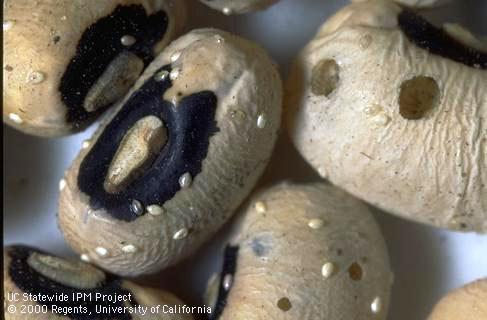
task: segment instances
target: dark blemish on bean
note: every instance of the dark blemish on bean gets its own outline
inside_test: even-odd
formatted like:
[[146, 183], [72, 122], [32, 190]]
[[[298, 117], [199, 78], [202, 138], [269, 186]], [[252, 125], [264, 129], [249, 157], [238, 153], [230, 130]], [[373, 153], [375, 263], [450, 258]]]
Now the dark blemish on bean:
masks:
[[266, 256], [267, 256], [270, 251], [272, 247], [271, 240], [269, 236], [261, 236], [255, 238], [251, 241], [250, 245], [254, 254], [259, 257]]
[[217, 300], [215, 306], [211, 306], [212, 308], [212, 312], [209, 316], [209, 320], [215, 320], [219, 318], [223, 311], [225, 307], [227, 302], [226, 300], [230, 290], [227, 290], [224, 288], [223, 281], [226, 275], [230, 275], [233, 277], [233, 281], [235, 281], [234, 277], [236, 269], [239, 247], [240, 246], [235, 246], [227, 245], [224, 251], [223, 263], [221, 272], [220, 277]]
[[442, 29], [434, 26], [422, 17], [410, 10], [404, 9], [398, 16], [398, 24], [409, 40], [419, 47], [428, 51], [433, 54], [441, 56], [474, 68], [483, 69], [487, 69], [487, 53], [478, 50], [467, 46], [452, 37]]
[[278, 308], [285, 312], [289, 311], [291, 309], [292, 305], [290, 301], [287, 297], [282, 297], [284, 298], [280, 298], [277, 303]]
[[356, 262], [355, 262], [351, 264], [348, 269], [349, 276], [352, 280], [356, 281], [360, 281], [362, 279], [363, 275], [363, 271], [361, 265]]
[[[62, 100], [68, 109], [66, 117], [67, 122], [79, 127], [83, 122], [93, 118], [109, 106], [102, 106], [93, 112], [89, 112], [83, 108], [83, 103], [87, 94], [109, 65], [120, 53], [128, 51], [139, 57], [146, 67], [154, 58], [153, 47], [165, 34], [168, 24], [168, 15], [163, 11], [159, 11], [149, 16], [142, 5], [132, 5], [128, 6], [117, 6], [111, 14], [100, 19], [89, 27], [83, 34], [78, 44], [77, 49], [61, 79], [59, 89]], [[125, 35], [132, 35], [136, 40], [136, 44], [126, 47], [121, 42], [121, 38]]]
[[[201, 172], [203, 160], [207, 157], [210, 137], [218, 131], [215, 119], [217, 100], [216, 96], [213, 92], [207, 91], [198, 92], [182, 98], [177, 107], [162, 98], [167, 89], [171, 87], [172, 83], [169, 77], [162, 81], [158, 81], [152, 76], [141, 87], [130, 96], [110, 123], [108, 123], [91, 149], [81, 163], [78, 176], [78, 188], [90, 197], [90, 205], [92, 209], [105, 209], [109, 215], [116, 219], [126, 221], [132, 221], [146, 214], [136, 215], [131, 209], [134, 198], [145, 208], [150, 205], [156, 204], [161, 206], [181, 189], [179, 179], [184, 173], [189, 173], [193, 179]], [[133, 180], [118, 193], [108, 193], [104, 187], [104, 181], [113, 158], [118, 149], [120, 143], [129, 129], [139, 120], [150, 115], [159, 117], [166, 127], [168, 134], [168, 140], [149, 166], [141, 176]], [[171, 72], [171, 66], [167, 65], [154, 72], [154, 75], [164, 70]]]

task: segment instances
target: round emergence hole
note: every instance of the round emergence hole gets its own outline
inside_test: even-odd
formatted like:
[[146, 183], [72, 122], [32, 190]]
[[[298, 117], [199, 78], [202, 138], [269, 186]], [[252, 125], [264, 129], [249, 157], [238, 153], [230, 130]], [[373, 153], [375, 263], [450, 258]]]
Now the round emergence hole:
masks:
[[399, 113], [405, 118], [411, 120], [421, 119], [432, 109], [438, 104], [439, 98], [439, 88], [437, 83], [432, 77], [417, 76], [402, 83], [400, 90], [399, 103]]
[[278, 308], [286, 312], [286, 311], [290, 310], [292, 306], [290, 300], [288, 298], [284, 297], [282, 298], [280, 298], [277, 303]]
[[331, 59], [326, 59], [321, 61], [313, 67], [311, 77], [311, 90], [313, 94], [317, 95], [321, 95], [328, 96], [336, 89], [339, 79], [339, 67], [335, 60]]
[[359, 281], [361, 280], [363, 275], [363, 271], [359, 263], [354, 262], [349, 266], [348, 271], [350, 278], [355, 281]]

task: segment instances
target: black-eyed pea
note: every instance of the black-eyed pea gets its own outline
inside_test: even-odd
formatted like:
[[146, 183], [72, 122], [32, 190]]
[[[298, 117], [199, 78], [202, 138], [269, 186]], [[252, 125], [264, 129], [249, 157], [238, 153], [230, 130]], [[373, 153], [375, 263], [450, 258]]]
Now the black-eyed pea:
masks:
[[17, 245], [4, 248], [4, 284], [5, 320], [59, 320], [63, 319], [82, 320], [86, 319], [95, 320], [111, 319], [124, 320], [190, 320], [194, 317], [188, 313], [175, 312], [169, 313], [168, 310], [185, 310], [181, 301], [170, 293], [155, 289], [140, 286], [128, 281], [106, 273], [83, 261], [64, 259], [31, 247]]
[[108, 107], [123, 97], [152, 60], [180, 31], [185, 20], [185, 5], [183, 0], [147, 0], [61, 1], [50, 0], [37, 2], [26, 0], [7, 0], [4, 4], [4, 30], [3, 115], [5, 123], [26, 133], [39, 136], [59, 136], [79, 131], [87, 126]]
[[130, 92], [80, 152], [63, 180], [59, 208], [59, 223], [66, 240], [78, 253], [89, 257], [92, 262], [116, 274], [133, 275], [155, 272], [186, 257], [213, 234], [232, 215], [234, 210], [248, 194], [267, 164], [275, 142], [280, 124], [282, 87], [277, 69], [262, 49], [248, 41], [228, 33], [212, 29], [195, 30], [176, 40], [154, 60]]

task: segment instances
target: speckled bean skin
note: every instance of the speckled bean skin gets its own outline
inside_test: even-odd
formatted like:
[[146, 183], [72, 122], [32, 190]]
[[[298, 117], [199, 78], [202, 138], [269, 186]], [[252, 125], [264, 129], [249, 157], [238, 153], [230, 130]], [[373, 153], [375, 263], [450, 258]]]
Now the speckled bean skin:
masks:
[[[315, 37], [303, 50], [297, 59], [286, 86], [286, 121], [289, 134], [300, 153], [323, 177], [358, 197], [387, 211], [412, 220], [454, 230], [487, 232], [487, 121], [487, 64], [486, 45], [458, 26], [450, 26], [448, 34], [435, 30], [434, 40], [449, 38], [449, 45], [443, 46], [425, 40], [420, 48], [403, 30], [421, 38], [423, 25], [417, 30], [407, 29], [417, 22], [417, 17], [389, 1], [367, 1], [352, 4], [344, 8], [324, 24]], [[312, 88], [313, 70], [322, 60], [331, 60], [334, 74], [315, 74], [317, 85], [327, 85], [328, 91]], [[422, 106], [430, 108], [423, 114], [408, 119], [400, 112], [404, 106], [419, 108], [422, 99], [430, 99]], [[469, 58], [459, 55], [453, 59], [442, 54], [454, 45], [470, 54]], [[402, 88], [416, 81], [416, 87], [412, 92]], [[408, 26], [404, 30], [399, 24]]]
[[[300, 319], [304, 320], [327, 319], [386, 319], [392, 276], [386, 247], [379, 228], [365, 205], [350, 195], [332, 186], [320, 183], [298, 185], [282, 183], [254, 195], [236, 227], [230, 245], [238, 250], [235, 261], [236, 268], [225, 301], [218, 301], [217, 312], [211, 319], [227, 320]], [[220, 290], [224, 290], [221, 285], [227, 274], [220, 274], [220, 280]]]

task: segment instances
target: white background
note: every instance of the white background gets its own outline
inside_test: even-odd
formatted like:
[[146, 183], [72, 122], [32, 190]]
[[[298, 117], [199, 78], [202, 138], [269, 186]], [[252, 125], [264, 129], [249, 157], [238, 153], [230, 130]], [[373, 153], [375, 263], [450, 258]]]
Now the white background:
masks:
[[[434, 303], [447, 291], [478, 278], [487, 276], [487, 236], [444, 231], [406, 221], [373, 209], [387, 242], [395, 277], [389, 319], [400, 320], [425, 319]], [[57, 227], [56, 216], [59, 180], [80, 148], [82, 141], [90, 136], [94, 129], [95, 125], [84, 132], [67, 138], [43, 139], [26, 136], [4, 126], [4, 240], [6, 245], [16, 243], [30, 244], [57, 254], [74, 255], [65, 244]], [[325, 19], [348, 1], [328, 0], [283, 0], [266, 11], [243, 16], [227, 17], [191, 0], [189, 28], [212, 26], [228, 30], [254, 40], [267, 49], [280, 66], [284, 78], [294, 56], [308, 42]], [[144, 283], [171, 289], [189, 303], [200, 304], [207, 278], [212, 271], [218, 269], [220, 264], [219, 251], [224, 244], [225, 229], [212, 242], [203, 248], [192, 258], [157, 275], [138, 280]], [[460, 22], [479, 34], [487, 35], [487, 0], [458, 0], [453, 4], [423, 13], [435, 23], [450, 21]], [[317, 179], [313, 172], [305, 165], [286, 140], [281, 139], [273, 159], [280, 161], [272, 161], [260, 185], [283, 179], [306, 181]]]

